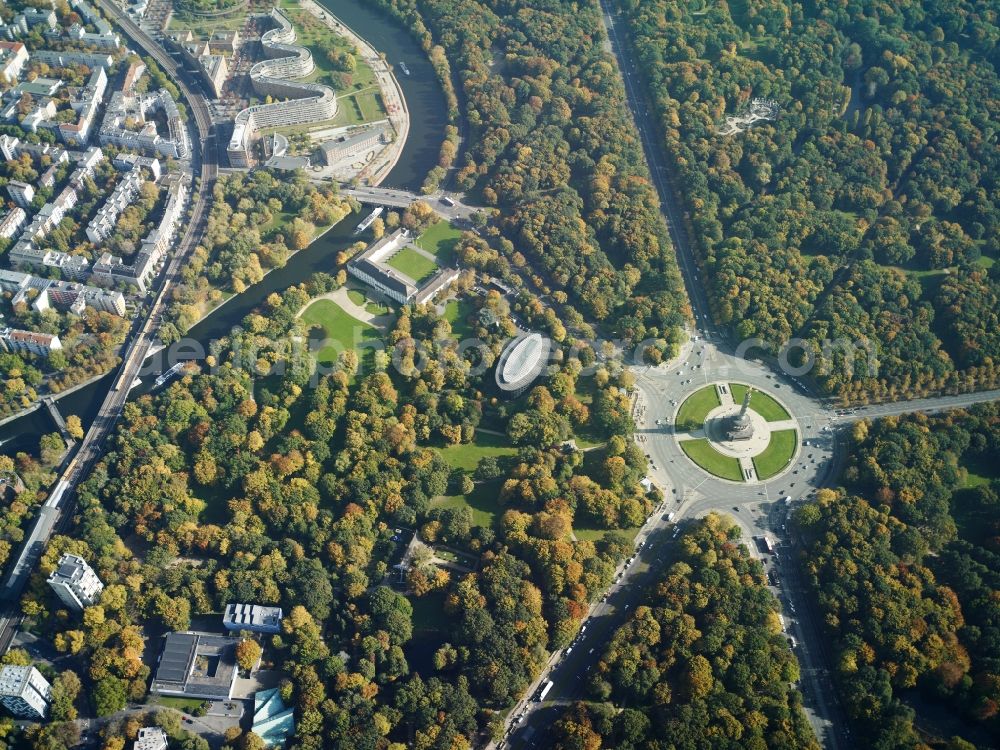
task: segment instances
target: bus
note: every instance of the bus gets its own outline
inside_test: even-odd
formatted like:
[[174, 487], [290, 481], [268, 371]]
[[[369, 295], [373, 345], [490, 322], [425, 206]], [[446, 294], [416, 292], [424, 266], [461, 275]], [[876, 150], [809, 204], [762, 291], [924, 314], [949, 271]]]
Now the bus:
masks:
[[544, 701], [547, 695], [553, 687], [553, 682], [549, 679], [543, 687], [540, 693], [538, 698], [539, 702]]

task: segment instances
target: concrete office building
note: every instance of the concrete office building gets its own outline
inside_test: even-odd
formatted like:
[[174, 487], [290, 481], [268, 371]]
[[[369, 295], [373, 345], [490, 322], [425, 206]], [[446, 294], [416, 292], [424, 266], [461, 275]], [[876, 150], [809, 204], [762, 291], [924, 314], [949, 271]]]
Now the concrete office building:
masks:
[[59, 336], [16, 329], [5, 328], [0, 331], [0, 347], [5, 351], [16, 353], [26, 352], [47, 357], [53, 351], [63, 349]]
[[366, 152], [385, 144], [388, 140], [390, 129], [383, 124], [339, 139], [323, 142], [319, 148], [325, 163], [330, 166], [346, 159], [352, 159], [365, 154]]
[[0, 671], [0, 702], [16, 717], [26, 719], [43, 719], [47, 716], [51, 700], [51, 686], [38, 670], [32, 666], [5, 665]]
[[49, 585], [64, 604], [71, 609], [78, 612], [97, 603], [103, 588], [103, 584], [90, 566], [83, 558], [69, 554], [64, 554], [60, 559], [57, 567], [48, 578]]
[[164, 646], [150, 689], [152, 693], [210, 700], [227, 700], [231, 698], [234, 684], [237, 676], [236, 649], [240, 638], [188, 631], [168, 633], [165, 637]]
[[251, 166], [251, 147], [259, 131], [264, 128], [317, 122], [333, 118], [337, 111], [337, 100], [335, 92], [327, 86], [309, 83], [296, 83], [292, 80], [309, 75], [314, 70], [314, 62], [308, 49], [294, 44], [296, 36], [290, 21], [275, 7], [268, 16], [278, 26], [262, 34], [261, 41], [264, 53], [269, 59], [259, 62], [250, 69], [250, 78], [255, 92], [262, 97], [269, 96], [288, 100], [271, 104], [255, 105], [241, 111], [234, 120], [234, 130], [227, 150], [231, 166], [244, 168]]

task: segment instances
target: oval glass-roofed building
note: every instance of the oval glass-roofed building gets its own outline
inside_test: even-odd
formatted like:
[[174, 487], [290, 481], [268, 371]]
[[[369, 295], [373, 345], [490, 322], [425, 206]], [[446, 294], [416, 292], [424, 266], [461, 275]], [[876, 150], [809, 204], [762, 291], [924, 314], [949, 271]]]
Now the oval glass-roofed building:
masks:
[[506, 395], [516, 397], [525, 391], [544, 369], [550, 353], [551, 343], [549, 339], [537, 332], [521, 333], [509, 342], [501, 354], [496, 367], [496, 382], [499, 389]]

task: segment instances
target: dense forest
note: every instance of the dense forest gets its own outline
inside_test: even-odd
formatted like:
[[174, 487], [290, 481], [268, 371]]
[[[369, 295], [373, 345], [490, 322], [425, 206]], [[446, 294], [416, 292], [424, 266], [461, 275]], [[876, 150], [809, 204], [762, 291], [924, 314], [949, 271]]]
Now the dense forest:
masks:
[[[282, 691], [298, 712], [294, 748], [465, 748], [499, 728], [501, 711], [516, 701], [552, 651], [573, 639], [591, 600], [604, 590], [633, 545], [618, 529], [643, 523], [657, 500], [642, 491], [647, 459], [631, 440], [627, 398], [630, 376], [613, 362], [600, 367], [593, 385], [579, 385], [580, 360], [563, 358], [528, 395], [503, 405], [482, 393], [483, 382], [455, 347], [448, 322], [430, 310], [404, 308], [383, 338], [396, 349], [367, 358], [345, 351], [333, 372], [319, 373], [312, 356], [289, 343], [309, 336], [309, 326], [295, 316], [310, 297], [338, 286], [338, 279], [320, 274], [308, 284], [274, 295], [213, 351], [204, 373], [189, 374], [162, 391], [128, 404], [108, 451], [79, 490], [78, 512], [67, 535], [54, 537], [21, 605], [31, 627], [73, 658], [85, 696], [99, 715], [108, 715], [145, 696], [151, 669], [140, 644], [235, 602], [278, 604], [288, 613], [281, 636], [263, 638], [264, 661], [285, 672]], [[58, 604], [44, 579], [65, 550], [86, 556], [106, 584], [100, 604], [75, 617]], [[475, 447], [483, 421], [506, 432], [509, 448], [463, 469], [448, 458]], [[404, 581], [393, 568], [406, 548], [399, 530], [417, 530], [421, 537]], [[473, 517], [467, 497], [481, 491], [497, 505], [492, 520]], [[476, 297], [470, 325], [501, 310], [501, 296]], [[65, 727], [56, 721], [37, 736], [34, 747], [60, 748]], [[579, 429], [603, 442], [585, 453], [564, 443]], [[495, 358], [506, 337], [485, 326], [486, 356]], [[459, 553], [467, 567], [442, 564], [439, 554]], [[597, 533], [573, 542], [573, 529], [583, 526]], [[232, 747], [251, 747], [254, 740], [232, 735]]]
[[622, 84], [609, 54], [603, 49], [598, 2], [567, 3], [556, 0], [514, 0], [498, 3], [465, 0], [378, 0], [418, 34], [434, 61], [442, 47], [458, 80], [470, 134], [462, 159], [456, 164], [458, 186], [499, 211], [496, 242], [501, 252], [491, 272], [500, 275], [510, 265], [526, 270], [540, 290], [567, 304], [568, 321], [580, 314], [634, 340], [661, 339], [661, 351], [677, 344], [687, 308], [675, 260], [634, 127], [627, 115]]
[[873, 747], [892, 748], [917, 747], [921, 732], [947, 737], [955, 735], [984, 748], [1000, 731], [1000, 476], [995, 472], [1000, 452], [1000, 404], [991, 404], [934, 417], [919, 415], [856, 424], [848, 449], [851, 458], [843, 476], [844, 490], [819, 490], [816, 499], [794, 515], [803, 544], [798, 555], [834, 645], [835, 666], [843, 703], [858, 733]]
[[[741, 338], [760, 337], [776, 350], [795, 335], [806, 339], [818, 354], [817, 381], [824, 391], [849, 399], [890, 398], [939, 390], [983, 388], [997, 383], [996, 298], [1000, 289], [998, 185], [1000, 154], [995, 144], [995, 113], [1000, 105], [996, 46], [1000, 36], [995, 7], [983, 1], [881, 3], [870, 0], [793, 4], [772, 0], [712, 3], [676, 3], [665, 0], [615, 0], [623, 12], [651, 103], [660, 114], [662, 142], [691, 217], [691, 232], [714, 299], [714, 317]], [[755, 96], [776, 100], [781, 115], [734, 136], [718, 134], [727, 116], [740, 114]], [[824, 353], [823, 340], [861, 342], [853, 364], [838, 347]]]
[[740, 528], [726, 517], [712, 514], [687, 528], [673, 545], [673, 559], [632, 615], [613, 635], [588, 684], [593, 701], [576, 703], [563, 714], [555, 728], [558, 750], [585, 748], [701, 748], [714, 750], [756, 748], [819, 748], [801, 708], [801, 695], [794, 686], [799, 677], [798, 664], [785, 639], [778, 615], [778, 602], [768, 590], [763, 568], [739, 541]]
[[326, 228], [339, 221], [351, 212], [351, 203], [337, 195], [335, 188], [327, 186], [320, 188], [309, 182], [302, 172], [279, 175], [269, 170], [261, 169], [253, 172], [220, 176], [214, 186], [207, 231], [181, 270], [181, 283], [173, 289], [168, 315], [169, 320], [161, 329], [161, 338], [169, 343], [182, 335], [210, 309], [222, 302], [225, 292], [237, 294], [261, 280], [267, 271], [283, 266], [291, 253], [304, 249], [316, 238], [318, 227]]

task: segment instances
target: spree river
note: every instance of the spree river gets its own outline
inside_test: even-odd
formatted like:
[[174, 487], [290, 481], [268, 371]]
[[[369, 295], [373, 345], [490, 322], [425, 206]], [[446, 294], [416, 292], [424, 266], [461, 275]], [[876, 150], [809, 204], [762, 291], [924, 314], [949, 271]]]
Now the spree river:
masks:
[[[317, 0], [325, 7], [386, 56], [396, 69], [396, 74], [403, 91], [410, 117], [409, 136], [397, 163], [382, 184], [386, 186], [418, 190], [425, 176], [436, 164], [447, 121], [447, 104], [433, 69], [418, 43], [400, 23], [361, 0]], [[318, 271], [333, 272], [335, 255], [356, 241], [353, 231], [357, 222], [356, 217], [347, 217], [310, 246], [292, 256], [284, 267], [270, 272], [263, 280], [232, 299], [191, 329], [187, 338], [197, 340], [207, 349], [209, 342], [224, 336], [270, 294], [302, 282]], [[0, 453], [11, 455], [19, 451], [37, 453], [40, 436], [56, 429], [45, 409], [40, 409], [0, 427]], [[109, 375], [87, 387], [67, 395], [58, 401], [62, 415], [78, 414], [87, 426], [93, 418], [108, 387]], [[399, 62], [405, 62], [411, 75], [401, 73]]]

